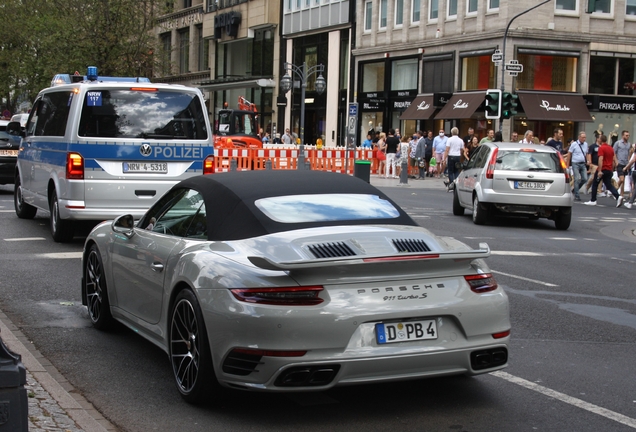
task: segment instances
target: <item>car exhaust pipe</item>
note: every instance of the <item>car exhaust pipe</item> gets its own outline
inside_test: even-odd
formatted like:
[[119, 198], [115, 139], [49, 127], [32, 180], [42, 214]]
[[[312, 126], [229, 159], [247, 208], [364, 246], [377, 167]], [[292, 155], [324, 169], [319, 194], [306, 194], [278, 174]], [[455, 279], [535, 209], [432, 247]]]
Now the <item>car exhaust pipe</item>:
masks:
[[472, 370], [483, 370], [504, 365], [507, 363], [508, 353], [506, 348], [500, 347], [502, 348], [496, 348], [472, 352], [470, 355], [471, 363]]
[[282, 387], [300, 387], [323, 386], [330, 384], [336, 376], [340, 368], [340, 365], [329, 365], [325, 366], [307, 366], [293, 367], [285, 370], [278, 376], [275, 382], [275, 386]]

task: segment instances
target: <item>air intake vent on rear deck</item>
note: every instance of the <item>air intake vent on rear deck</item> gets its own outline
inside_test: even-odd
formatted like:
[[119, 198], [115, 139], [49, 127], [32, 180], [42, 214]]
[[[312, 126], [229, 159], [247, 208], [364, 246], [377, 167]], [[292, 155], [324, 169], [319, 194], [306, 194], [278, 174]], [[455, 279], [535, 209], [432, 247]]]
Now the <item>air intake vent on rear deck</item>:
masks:
[[396, 239], [395, 239], [393, 241], [394, 246], [397, 248], [398, 252], [427, 252], [431, 250], [423, 240]]
[[330, 258], [351, 256], [355, 256], [357, 254], [348, 246], [342, 242], [335, 243], [328, 243], [312, 245], [308, 246], [311, 253], [317, 258]]

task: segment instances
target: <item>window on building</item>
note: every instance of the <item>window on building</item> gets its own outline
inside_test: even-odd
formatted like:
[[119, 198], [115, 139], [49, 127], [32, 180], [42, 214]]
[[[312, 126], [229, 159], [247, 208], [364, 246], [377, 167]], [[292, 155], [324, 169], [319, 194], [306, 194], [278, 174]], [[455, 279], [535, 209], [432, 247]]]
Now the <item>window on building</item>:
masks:
[[496, 78], [497, 78], [495, 65], [491, 59], [491, 53], [485, 55], [467, 56], [462, 58], [462, 69], [461, 90], [479, 90], [491, 88], [496, 88]]
[[418, 67], [418, 58], [413, 58], [411, 59], [405, 59], [393, 61], [391, 65], [391, 89], [392, 91], [417, 89]]
[[478, 0], [468, 0], [467, 3], [467, 14], [476, 14], [478, 10]]
[[412, 23], [419, 23], [420, 19], [420, 11], [421, 9], [420, 0], [413, 0], [412, 3], [412, 8], [411, 19]]
[[371, 31], [372, 27], [372, 5], [373, 5], [371, 1], [367, 1], [365, 4], [365, 13], [364, 30], [367, 31]]
[[429, 20], [437, 20], [438, 18], [438, 14], [439, 0], [430, 0], [429, 3]]
[[385, 29], [387, 25], [387, 14], [388, 0], [380, 0], [380, 4], [379, 23], [379, 28], [381, 29]]
[[384, 91], [385, 71], [385, 61], [369, 63], [362, 64], [362, 87], [361, 91], [365, 93], [374, 92], [379, 92]]
[[192, 7], [192, 0], [184, 0], [183, 3], [183, 8], [188, 8]]
[[203, 38], [203, 34], [202, 25], [197, 25], [196, 28], [197, 40], [196, 38], [197, 48], [197, 57], [198, 55], [197, 70], [202, 71], [209, 69], [209, 62], [208, 58], [209, 52], [209, 41]]
[[456, 17], [457, 15], [458, 0], [448, 0], [447, 4], [448, 6], [447, 16], [450, 17]]
[[608, 14], [612, 14], [612, 6], [613, 0], [596, 0], [594, 4], [595, 4], [595, 9], [591, 12], [597, 13]]
[[489, 11], [494, 10], [498, 10], [500, 1], [498, 0], [487, 0], [488, 2], [488, 9]]
[[403, 24], [404, 18], [403, 20], [404, 12], [404, 0], [395, 0], [395, 26], [400, 28]]
[[636, 0], [626, 0], [626, 15], [632, 16], [636, 16]]
[[339, 85], [339, 89], [343, 90], [348, 88], [349, 78], [349, 73], [350, 47], [349, 35], [348, 31], [341, 31], [340, 56], [340, 62]]
[[178, 32], [179, 37], [179, 74], [189, 73], [189, 52], [190, 44], [189, 40], [190, 34], [189, 29], [185, 29]]
[[519, 89], [526, 89], [560, 91], [575, 92], [578, 61], [578, 57], [563, 55], [564, 56], [547, 55], [543, 55], [539, 53], [524, 53], [520, 50], [516, 60], [523, 65], [523, 73], [517, 76], [516, 82]]
[[632, 58], [620, 58], [598, 55], [594, 55], [590, 57], [590, 67], [588, 89], [590, 93], [626, 95], [634, 95], [636, 86], [636, 59]]
[[274, 34], [273, 29], [270, 28], [266, 29], [254, 30], [254, 36], [251, 40], [252, 47], [251, 48], [251, 66], [248, 62], [248, 72], [253, 76], [270, 76], [273, 74], [274, 44]]
[[160, 57], [160, 63], [161, 75], [165, 76], [171, 74], [171, 54], [172, 50], [171, 39], [171, 33], [167, 32], [160, 35], [161, 46]]
[[439, 55], [423, 57], [423, 64], [422, 91], [426, 93], [441, 92], [454, 92], [454, 55], [451, 53]]
[[555, 10], [558, 11], [578, 11], [578, 0], [556, 0], [555, 5]]

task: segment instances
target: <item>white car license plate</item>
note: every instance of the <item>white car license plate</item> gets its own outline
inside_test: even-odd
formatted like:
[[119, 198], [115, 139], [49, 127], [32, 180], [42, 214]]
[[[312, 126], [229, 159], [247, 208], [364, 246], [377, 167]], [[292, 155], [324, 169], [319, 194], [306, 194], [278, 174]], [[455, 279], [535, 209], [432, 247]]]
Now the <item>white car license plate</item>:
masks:
[[139, 162], [123, 162], [123, 173], [152, 173], [165, 174], [168, 172], [168, 168], [167, 163], [161, 163]]
[[18, 150], [0, 150], [0, 156], [13, 156], [17, 157], [18, 155]]
[[517, 189], [526, 189], [541, 190], [545, 190], [546, 184], [543, 182], [537, 182], [519, 181], [515, 181], [514, 184], [514, 188]]
[[383, 344], [410, 341], [433, 339], [437, 339], [437, 330], [435, 320], [427, 320], [423, 321], [411, 321], [395, 323], [377, 323], [375, 326], [377, 344]]

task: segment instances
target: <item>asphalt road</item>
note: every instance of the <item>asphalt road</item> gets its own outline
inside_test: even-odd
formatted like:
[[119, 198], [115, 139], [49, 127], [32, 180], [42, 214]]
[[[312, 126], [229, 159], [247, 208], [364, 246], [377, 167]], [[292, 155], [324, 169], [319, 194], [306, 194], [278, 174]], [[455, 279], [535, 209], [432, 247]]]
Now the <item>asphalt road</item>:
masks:
[[600, 197], [598, 207], [575, 206], [572, 227], [567, 231], [555, 231], [552, 221], [500, 220], [486, 226], [473, 225], [469, 211], [462, 218], [451, 215], [451, 195], [436, 189], [394, 188], [383, 189], [420, 223], [438, 235], [453, 236], [475, 247], [485, 240], [494, 252], [488, 262], [510, 297], [513, 328], [509, 367], [502, 372], [470, 378], [455, 377], [386, 384], [339, 388], [320, 393], [280, 394], [231, 393], [223, 403], [194, 408], [182, 401], [173, 385], [168, 359], [163, 352], [127, 329], [106, 333], [92, 329], [80, 299], [80, 258], [84, 238], [79, 237], [71, 244], [55, 244], [50, 238], [47, 213], [38, 214], [34, 221], [18, 220], [13, 211], [11, 186], [0, 186], [0, 308], [13, 320], [52, 364], [107, 418], [124, 431], [301, 430], [398, 431], [624, 431], [636, 429], [636, 380], [633, 373], [636, 354], [636, 237], [636, 210], [616, 209], [612, 199]]

